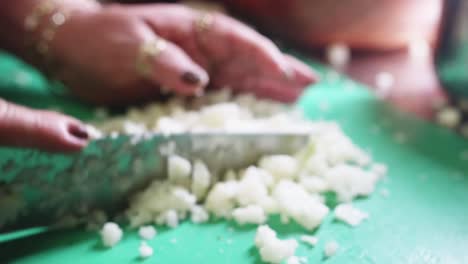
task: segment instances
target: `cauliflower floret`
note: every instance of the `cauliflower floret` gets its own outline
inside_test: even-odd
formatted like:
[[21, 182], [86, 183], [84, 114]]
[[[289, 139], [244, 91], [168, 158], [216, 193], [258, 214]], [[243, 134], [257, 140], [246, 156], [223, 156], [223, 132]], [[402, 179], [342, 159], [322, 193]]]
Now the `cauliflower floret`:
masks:
[[168, 177], [171, 182], [182, 184], [188, 184], [189, 181], [190, 183], [190, 175], [192, 167], [190, 161], [184, 158], [177, 155], [171, 155], [168, 159]]
[[281, 240], [276, 237], [276, 232], [267, 226], [263, 225], [257, 228], [257, 232], [255, 238], [255, 243], [259, 251], [262, 261], [270, 263], [280, 263], [285, 260], [294, 255], [298, 245], [297, 241], [293, 239]]
[[103, 226], [100, 232], [102, 242], [104, 246], [108, 247], [112, 247], [116, 245], [121, 239], [123, 235], [123, 231], [122, 230], [116, 223], [112, 222], [108, 222], [103, 225]]
[[341, 164], [331, 169], [326, 173], [325, 177], [331, 190], [337, 193], [338, 199], [345, 202], [351, 201], [355, 197], [361, 195], [368, 195], [374, 191], [377, 182], [379, 177], [374, 173], [366, 171], [358, 167], [346, 164]]
[[138, 232], [140, 237], [143, 239], [147, 240], [151, 240], [152, 239], [156, 236], [157, 232], [157, 230], [152, 226], [144, 226], [140, 227]]
[[353, 227], [358, 225], [364, 220], [368, 218], [369, 216], [368, 214], [354, 207], [350, 204], [341, 204], [336, 207], [334, 212], [335, 216], [335, 218], [344, 222], [348, 224]]
[[150, 246], [144, 241], [142, 241], [139, 248], [139, 253], [141, 258], [145, 259], [151, 257], [153, 254], [153, 248]]
[[205, 197], [206, 193], [207, 192], [210, 185], [211, 177], [211, 175], [206, 165], [201, 161], [198, 160], [194, 162], [193, 173], [192, 188], [191, 186], [192, 193], [196, 196], [198, 201], [203, 199]]
[[234, 181], [229, 181], [223, 182], [216, 183], [208, 194], [205, 203], [205, 208], [216, 216], [221, 217], [229, 218], [231, 216], [231, 212], [237, 203], [236, 201], [239, 188], [238, 182]]
[[323, 204], [321, 200], [318, 197], [310, 195], [303, 187], [296, 183], [288, 180], [282, 180], [275, 188], [273, 192], [273, 196], [278, 203], [279, 210], [281, 214], [290, 217], [305, 228], [311, 230], [319, 226], [325, 216], [328, 214], [329, 210], [327, 206]]
[[270, 156], [262, 157], [259, 163], [259, 167], [269, 172], [276, 180], [285, 179], [293, 179], [298, 171], [298, 162], [294, 157], [286, 155], [274, 155]]
[[209, 217], [209, 214], [203, 207], [196, 205], [192, 207], [190, 211], [191, 211], [191, 221], [194, 223], [202, 223], [208, 221]]
[[232, 215], [234, 219], [237, 223], [242, 225], [245, 224], [261, 224], [265, 222], [267, 218], [267, 217], [262, 207], [255, 205], [251, 205], [244, 207], [240, 208], [236, 208], [232, 213]]

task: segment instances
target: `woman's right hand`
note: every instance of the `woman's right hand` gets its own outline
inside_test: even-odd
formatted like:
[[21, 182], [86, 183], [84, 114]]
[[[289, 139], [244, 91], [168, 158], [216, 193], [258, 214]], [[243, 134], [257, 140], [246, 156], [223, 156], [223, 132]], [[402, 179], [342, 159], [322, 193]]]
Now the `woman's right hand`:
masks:
[[79, 150], [87, 145], [89, 137], [86, 126], [76, 119], [52, 111], [34, 110], [30, 109], [4, 101], [0, 97], [0, 146], [10, 146], [35, 148], [55, 152], [70, 152]]
[[[150, 4], [148, 5], [105, 5], [100, 10], [88, 12], [76, 12], [65, 24], [60, 27], [51, 43], [50, 50], [58, 62], [58, 76], [77, 96], [89, 102], [100, 104], [124, 104], [144, 100], [149, 100], [160, 95], [162, 87], [177, 95], [186, 96], [196, 95], [202, 92], [210, 78], [214, 87], [229, 87], [234, 90], [253, 93], [261, 96], [289, 102], [294, 101], [306, 86], [316, 80], [310, 68], [291, 57], [282, 54], [272, 42], [241, 23], [222, 15], [215, 15], [213, 23], [205, 33], [197, 32], [196, 23], [202, 14], [180, 5], [162, 4]], [[136, 70], [137, 59], [141, 52], [141, 44], [164, 39], [167, 47], [151, 60], [150, 75], [144, 76]], [[201, 34], [206, 37], [205, 44], [197, 43]]]

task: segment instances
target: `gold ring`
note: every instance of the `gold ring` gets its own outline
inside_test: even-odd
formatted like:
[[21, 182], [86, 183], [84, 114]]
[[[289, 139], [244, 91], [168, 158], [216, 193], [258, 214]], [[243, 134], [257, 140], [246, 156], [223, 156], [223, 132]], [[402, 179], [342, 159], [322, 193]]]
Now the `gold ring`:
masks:
[[167, 45], [166, 40], [159, 38], [145, 42], [140, 46], [138, 55], [136, 63], [136, 69], [139, 74], [146, 78], [151, 77], [153, 68], [154, 60], [166, 49]]
[[205, 32], [209, 30], [212, 25], [214, 21], [214, 16], [210, 13], [201, 13], [195, 22], [195, 26], [197, 31], [201, 32]]

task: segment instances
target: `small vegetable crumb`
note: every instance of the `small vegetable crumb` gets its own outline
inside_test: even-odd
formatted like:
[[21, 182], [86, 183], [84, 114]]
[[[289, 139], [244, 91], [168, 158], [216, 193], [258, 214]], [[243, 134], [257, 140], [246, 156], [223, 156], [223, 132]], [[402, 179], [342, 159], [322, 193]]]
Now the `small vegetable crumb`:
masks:
[[179, 224], [178, 215], [177, 217], [177, 212], [174, 210], [168, 210], [165, 215], [165, 217], [166, 223], [168, 227], [173, 228], [177, 227]]
[[335, 241], [329, 241], [331, 242], [327, 242], [325, 246], [324, 251], [326, 257], [330, 257], [334, 255], [335, 255], [339, 248], [339, 244]]
[[293, 256], [289, 257], [286, 261], [286, 264], [299, 264], [303, 263], [299, 257], [295, 256]]
[[335, 218], [344, 222], [354, 227], [358, 225], [364, 220], [368, 218], [368, 214], [354, 207], [350, 204], [341, 204], [336, 207], [334, 212], [335, 214]]
[[461, 121], [462, 116], [459, 110], [458, 110], [454, 107], [445, 107], [436, 114], [436, 121], [441, 125], [450, 128], [455, 128]]
[[234, 219], [237, 223], [242, 225], [245, 224], [261, 224], [265, 222], [266, 220], [266, 215], [264, 211], [261, 206], [255, 205], [249, 205], [247, 206], [242, 208], [238, 208], [233, 211], [232, 215]]
[[151, 240], [152, 239], [156, 236], [157, 232], [157, 230], [152, 226], [144, 226], [140, 227], [138, 232], [140, 237], [143, 239], [147, 240]]
[[341, 69], [345, 67], [349, 64], [351, 58], [351, 54], [350, 49], [346, 44], [342, 43], [335, 43], [328, 46], [326, 52], [327, 60], [330, 65], [334, 68], [337, 69]]
[[145, 241], [142, 241], [140, 245], [139, 250], [140, 257], [144, 259], [148, 258], [152, 256], [154, 252], [152, 247], [148, 245]]
[[112, 247], [116, 245], [121, 239], [123, 235], [123, 233], [121, 229], [116, 223], [112, 222], [108, 222], [103, 225], [103, 226], [100, 232], [101, 237], [103, 245], [107, 247]]

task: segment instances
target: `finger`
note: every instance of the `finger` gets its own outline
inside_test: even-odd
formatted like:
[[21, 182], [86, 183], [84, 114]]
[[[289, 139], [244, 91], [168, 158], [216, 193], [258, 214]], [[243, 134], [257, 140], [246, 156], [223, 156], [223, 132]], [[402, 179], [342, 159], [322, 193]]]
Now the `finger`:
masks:
[[280, 50], [276, 47], [272, 41], [261, 35], [251, 28], [233, 19], [219, 14], [215, 15], [211, 26], [212, 27], [202, 34], [217, 34], [212, 39], [224, 39], [225, 41], [224, 45], [219, 45], [219, 42], [211, 42], [207, 41], [206, 45], [210, 45], [210, 51], [219, 51], [221, 57], [241, 55], [247, 55], [251, 60], [251, 62], [256, 64], [264, 72], [274, 76], [286, 76], [291, 70], [283, 55]]
[[165, 42], [164, 47], [158, 55], [153, 58], [152, 72], [150, 78], [155, 84], [169, 89], [180, 95], [194, 95], [201, 92], [208, 83], [209, 79], [208, 75], [204, 69], [197, 64], [181, 49], [177, 45], [165, 40], [156, 40]]
[[294, 57], [290, 55], [286, 54], [285, 57], [287, 61], [293, 70], [292, 71], [293, 74], [292, 79], [296, 81], [300, 84], [304, 86], [307, 86], [318, 81], [318, 77], [309, 66], [308, 66]]
[[9, 146], [37, 148], [49, 151], [57, 151], [61, 152], [78, 151], [87, 145], [89, 136], [85, 126], [77, 120], [60, 114], [49, 111], [45, 111], [33, 110], [0, 100], [0, 145], [5, 145]]
[[292, 103], [296, 101], [302, 93], [303, 88], [295, 86], [282, 82], [276, 80], [260, 78], [249, 78], [243, 85], [243, 90], [247, 91], [252, 92], [257, 96], [261, 98], [267, 98], [286, 103]]

